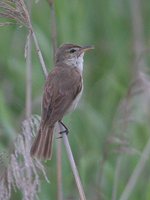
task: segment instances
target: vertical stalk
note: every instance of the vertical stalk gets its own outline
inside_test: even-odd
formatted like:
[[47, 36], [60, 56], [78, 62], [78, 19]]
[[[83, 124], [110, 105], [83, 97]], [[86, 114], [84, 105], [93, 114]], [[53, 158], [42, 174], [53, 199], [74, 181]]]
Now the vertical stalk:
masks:
[[[26, 118], [29, 118], [31, 116], [32, 110], [32, 45], [31, 36], [31, 32], [29, 29], [29, 33], [27, 38], [26, 49], [26, 110], [25, 108], [26, 112]], [[30, 0], [28, 3], [29, 13], [31, 13], [31, 7], [32, 3]]]
[[[141, 0], [129, 0], [131, 12], [131, 18], [133, 37], [133, 47], [134, 59], [134, 63], [132, 69], [132, 77], [131, 81], [133, 82], [138, 79], [141, 71], [144, 71], [145, 66], [146, 68], [145, 58], [143, 57], [140, 59], [139, 59], [141, 56], [144, 49], [144, 35], [143, 22], [141, 8]], [[143, 153], [136, 167], [131, 175], [127, 184], [120, 198], [120, 200], [127, 200], [135, 187], [136, 181], [145, 165], [146, 161], [144, 158], [149, 150], [149, 145], [150, 143], [148, 143], [144, 149]], [[114, 193], [112, 200], [118, 199], [117, 198], [117, 191], [119, 183], [120, 174], [121, 168], [121, 156], [118, 156], [117, 160], [116, 169], [116, 174], [114, 182], [115, 187], [114, 188], [113, 195]], [[130, 97], [132, 89], [132, 85], [131, 85], [128, 91], [128, 99], [129, 101]]]
[[144, 169], [145, 166], [149, 159], [150, 151], [150, 137], [143, 151], [139, 161], [132, 174], [122, 194], [120, 198], [120, 200], [128, 200], [131, 194], [134, 189], [136, 184], [137, 184], [138, 180], [139, 179], [141, 174]]
[[[78, 172], [77, 168], [75, 164], [75, 163], [71, 149], [66, 133], [62, 134], [64, 143], [67, 153], [70, 164], [74, 175], [77, 186], [79, 192], [80, 198], [80, 200], [86, 200], [83, 188], [81, 182]], [[31, 30], [31, 34], [33, 38], [34, 44], [35, 42], [35, 47], [39, 58], [42, 69], [44, 73], [45, 78], [46, 78], [48, 74], [46, 66], [43, 58], [42, 53], [39, 46], [38, 41], [35, 34], [30, 20], [29, 21], [29, 29]], [[52, 5], [50, 4], [54, 2], [51, 0], [49, 0], [50, 5]], [[59, 177], [61, 177], [60, 175]]]
[[64, 133], [63, 135], [63, 139], [66, 149], [69, 161], [70, 161], [71, 168], [76, 182], [80, 197], [80, 200], [86, 200], [86, 198], [84, 192], [83, 187], [81, 183], [80, 177], [75, 163], [73, 155], [71, 149], [68, 139], [67, 135]]
[[53, 50], [53, 60], [55, 63], [55, 55], [57, 47], [57, 35], [56, 20], [55, 9], [54, 0], [49, 0], [50, 9], [51, 17], [51, 38]]
[[141, 11], [141, 7], [142, 1], [140, 0], [130, 0], [129, 3], [130, 3], [131, 15], [132, 30], [133, 34], [133, 43], [134, 61], [133, 76], [135, 76], [138, 70], [143, 70], [146, 66], [145, 59], [143, 55], [141, 58], [140, 60], [139, 58], [142, 54], [145, 47], [144, 43], [144, 31], [142, 15]]
[[42, 53], [40, 49], [38, 41], [35, 34], [33, 30], [32, 24], [30, 24], [30, 28], [33, 39], [35, 46], [37, 54], [39, 58], [40, 63], [44, 74], [45, 79], [46, 78], [48, 74], [48, 72], [43, 58]]
[[[62, 181], [62, 140], [58, 140], [57, 145], [57, 156], [56, 154], [57, 158], [57, 200], [63, 200], [63, 196]], [[50, 6], [51, 22], [51, 39], [53, 50], [53, 60], [55, 66], [55, 56], [57, 45], [57, 35], [56, 20], [55, 9], [54, 0], [50, 0], [48, 1]]]
[[63, 200], [63, 194], [62, 179], [62, 140], [58, 140], [57, 147], [57, 200]]
[[26, 110], [25, 108], [26, 112], [26, 118], [29, 118], [31, 116], [32, 110], [32, 71], [31, 52], [32, 45], [31, 44], [31, 34], [29, 31], [29, 33], [26, 46], [27, 46], [27, 50], [26, 54], [27, 52], [26, 59]]

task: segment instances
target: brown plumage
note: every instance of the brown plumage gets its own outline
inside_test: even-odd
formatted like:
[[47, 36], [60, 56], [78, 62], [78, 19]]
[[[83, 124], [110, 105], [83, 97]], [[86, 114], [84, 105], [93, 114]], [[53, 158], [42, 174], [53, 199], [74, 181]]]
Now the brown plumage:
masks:
[[[78, 70], [73, 68], [69, 68], [64, 63], [63, 66], [59, 67], [59, 66], [55, 67], [52, 72], [48, 75], [45, 86], [44, 91], [42, 106], [42, 118], [40, 126], [38, 135], [33, 144], [31, 150], [31, 155], [36, 156], [40, 158], [47, 159], [51, 159], [52, 149], [53, 131], [55, 123], [63, 118], [63, 117], [71, 105], [71, 104], [76, 97], [80, 92], [82, 88], [82, 85], [81, 76]], [[63, 81], [63, 79], [65, 79], [68, 81]]]
[[53, 135], [55, 123], [61, 120], [66, 113], [74, 110], [79, 100], [82, 93], [83, 86], [82, 85], [82, 60], [84, 52], [87, 48], [80, 47], [76, 45], [72, 45], [64, 45], [57, 50], [56, 57], [56, 65], [54, 69], [50, 72], [48, 76], [45, 84], [42, 105], [42, 113], [40, 126], [39, 131], [35, 140], [31, 148], [31, 155], [37, 157], [41, 159], [51, 159], [52, 151]]

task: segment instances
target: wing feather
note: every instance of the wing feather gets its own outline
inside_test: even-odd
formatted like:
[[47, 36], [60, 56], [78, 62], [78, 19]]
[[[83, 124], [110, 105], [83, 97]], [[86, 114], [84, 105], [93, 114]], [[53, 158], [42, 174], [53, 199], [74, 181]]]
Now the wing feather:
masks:
[[61, 120], [67, 110], [71, 104], [72, 102], [80, 92], [82, 88], [82, 79], [80, 74], [77, 69], [71, 68], [68, 69], [68, 65], [67, 67], [55, 67], [52, 72], [48, 75], [45, 86], [44, 91], [42, 106], [42, 119], [43, 123], [47, 121], [48, 121], [50, 125], [52, 125], [59, 120]]

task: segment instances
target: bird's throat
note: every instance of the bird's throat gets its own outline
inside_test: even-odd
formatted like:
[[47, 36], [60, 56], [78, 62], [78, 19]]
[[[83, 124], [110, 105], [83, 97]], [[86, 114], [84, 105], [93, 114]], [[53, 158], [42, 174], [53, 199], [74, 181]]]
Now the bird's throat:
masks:
[[72, 58], [65, 60], [65, 64], [69, 65], [69, 66], [74, 68], [74, 67], [78, 69], [81, 74], [82, 74], [83, 68], [83, 60], [84, 62], [83, 57], [83, 53], [82, 55], [78, 56], [80, 57]]

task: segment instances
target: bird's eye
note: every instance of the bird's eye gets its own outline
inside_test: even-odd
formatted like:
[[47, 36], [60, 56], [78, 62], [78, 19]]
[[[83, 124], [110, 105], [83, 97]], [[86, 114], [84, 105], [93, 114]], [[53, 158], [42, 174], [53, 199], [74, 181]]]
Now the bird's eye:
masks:
[[72, 53], [76, 52], [76, 49], [72, 49], [71, 48], [70, 53]]

